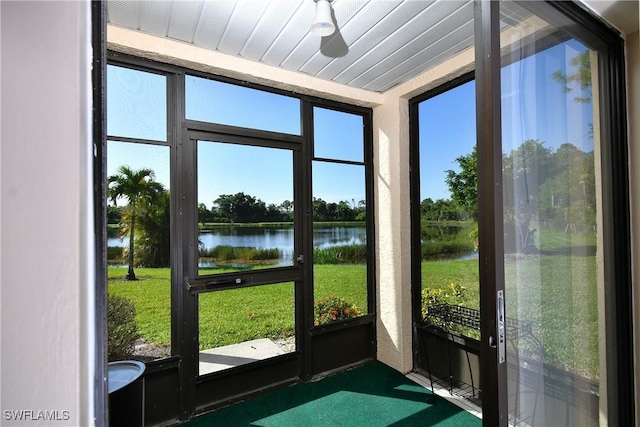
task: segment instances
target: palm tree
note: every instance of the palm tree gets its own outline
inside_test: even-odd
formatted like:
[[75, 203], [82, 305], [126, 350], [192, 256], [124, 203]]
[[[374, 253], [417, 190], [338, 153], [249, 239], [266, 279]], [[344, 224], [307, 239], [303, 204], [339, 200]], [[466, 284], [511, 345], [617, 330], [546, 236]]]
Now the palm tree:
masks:
[[128, 227], [129, 235], [128, 268], [126, 280], [137, 280], [133, 269], [134, 259], [134, 245], [135, 229], [137, 217], [143, 213], [146, 207], [152, 205], [164, 190], [163, 184], [154, 181], [155, 175], [151, 169], [132, 170], [129, 166], [123, 165], [118, 168], [117, 173], [108, 178], [108, 196], [115, 205], [117, 199], [121, 198], [125, 199], [128, 203], [126, 207], [126, 217], [129, 221]]

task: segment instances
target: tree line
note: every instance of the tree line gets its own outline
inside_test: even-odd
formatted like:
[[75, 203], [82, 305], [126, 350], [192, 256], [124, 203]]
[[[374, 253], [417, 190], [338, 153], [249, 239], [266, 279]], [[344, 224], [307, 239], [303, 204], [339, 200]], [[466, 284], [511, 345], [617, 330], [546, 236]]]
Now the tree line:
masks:
[[[584, 232], [595, 233], [596, 222], [595, 160], [593, 151], [585, 152], [570, 143], [563, 144], [554, 150], [545, 146], [543, 142], [531, 139], [526, 141], [511, 152], [503, 154], [503, 193], [505, 233], [514, 233], [520, 239], [519, 246], [523, 248], [533, 243], [533, 237], [537, 226], [561, 231]], [[458, 157], [456, 162], [460, 168], [460, 172], [448, 171], [446, 181], [452, 196], [450, 200], [433, 200], [428, 198], [421, 201], [421, 215], [424, 220], [454, 220], [477, 219], [477, 154], [475, 146], [471, 153]]]
[[[533, 237], [537, 227], [576, 232], [595, 232], [596, 219], [595, 165], [594, 152], [584, 152], [568, 142], [554, 151], [537, 140], [528, 140], [509, 153], [503, 155], [503, 186], [505, 233], [513, 233], [519, 240], [518, 247], [523, 248], [533, 243]], [[135, 280], [134, 266], [160, 267], [169, 265], [170, 252], [169, 191], [156, 181], [154, 173], [151, 169], [133, 170], [127, 166], [121, 166], [116, 173], [108, 178], [108, 197], [114, 203], [107, 210], [108, 224], [119, 224], [119, 235], [129, 237], [129, 246], [126, 251], [129, 268], [127, 279]], [[447, 171], [446, 181], [452, 196], [450, 200], [423, 199], [420, 205], [421, 219], [431, 221], [476, 220], [478, 212], [477, 199], [477, 155], [475, 146], [471, 153], [456, 158], [460, 171]], [[205, 223], [292, 222], [294, 210], [293, 203], [287, 200], [279, 204], [267, 204], [256, 197], [240, 192], [235, 194], [224, 194], [215, 199], [209, 209], [202, 202], [198, 207], [198, 222]], [[319, 198], [312, 198], [313, 217], [314, 221], [364, 221], [366, 216], [366, 204], [364, 200], [356, 201], [327, 202]], [[118, 207], [115, 201], [124, 199], [128, 204]]]
[[[212, 202], [212, 208], [207, 208], [203, 202], [198, 205], [198, 222], [202, 224], [207, 223], [230, 223], [293, 222], [294, 210], [293, 202], [288, 200], [278, 204], [266, 204], [261, 200], [241, 192], [236, 194], [222, 195]], [[312, 198], [313, 220], [326, 222], [337, 221], [364, 221], [366, 217], [366, 204], [364, 200], [357, 202], [353, 201], [327, 202], [320, 198]], [[119, 224], [127, 210], [126, 206], [108, 205], [107, 210], [107, 224]]]
[[[292, 201], [286, 200], [279, 204], [267, 204], [260, 199], [242, 192], [234, 194], [222, 194], [212, 202], [211, 209], [201, 202], [198, 206], [198, 223], [227, 223], [231, 224], [238, 223], [281, 222], [292, 222], [294, 214], [294, 205]], [[357, 202], [353, 201], [328, 202], [314, 197], [312, 201], [313, 220], [318, 221], [365, 221], [366, 204], [364, 200]]]
[[[107, 197], [113, 203], [107, 207], [107, 224], [118, 225], [119, 237], [128, 237], [129, 244], [125, 251], [128, 267], [127, 280], [136, 280], [134, 266], [143, 267], [168, 267], [170, 260], [170, 193], [162, 184], [155, 181], [155, 174], [153, 170], [145, 168], [136, 171], [125, 165], [119, 168], [115, 174], [108, 177]], [[241, 192], [234, 194], [223, 194], [214, 200], [210, 209], [202, 203], [198, 205], [198, 222], [203, 223], [226, 223], [293, 222], [294, 204], [288, 200], [278, 204], [266, 204], [261, 200], [253, 196]], [[366, 208], [364, 200], [357, 202], [353, 201], [328, 202], [315, 197], [312, 202], [314, 221], [364, 221]], [[125, 205], [118, 206], [118, 201], [126, 201]]]

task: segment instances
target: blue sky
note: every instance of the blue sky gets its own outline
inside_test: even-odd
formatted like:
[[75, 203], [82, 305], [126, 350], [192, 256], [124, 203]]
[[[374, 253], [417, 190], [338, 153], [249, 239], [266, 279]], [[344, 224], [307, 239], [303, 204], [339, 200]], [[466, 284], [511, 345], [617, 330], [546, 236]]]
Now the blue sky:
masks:
[[[209, 209], [214, 201], [220, 194], [235, 194], [241, 192], [260, 199], [266, 203], [280, 204], [285, 200], [293, 201], [293, 160], [292, 151], [287, 150], [229, 144], [204, 141], [199, 141], [198, 146], [198, 183], [199, 203], [204, 203]], [[229, 159], [242, 159], [235, 161], [229, 161]]]
[[429, 197], [434, 200], [451, 198], [445, 181], [446, 170], [459, 170], [454, 160], [461, 155], [465, 155], [471, 152], [476, 143], [475, 92], [475, 85], [472, 81], [422, 102], [419, 106], [420, 167], [420, 186], [421, 200]]
[[[592, 104], [576, 102], [574, 97], [585, 96], [577, 89], [565, 94], [563, 86], [551, 77], [557, 69], [570, 73], [569, 60], [585, 49], [579, 42], [570, 41], [551, 48], [502, 69], [502, 122], [503, 152], [509, 152], [527, 140], [536, 139], [544, 143], [546, 147], [555, 149], [568, 141], [584, 151], [593, 151], [593, 140], [589, 138], [589, 124], [593, 122]], [[421, 103], [419, 109], [421, 199], [429, 197], [434, 200], [451, 198], [445, 180], [447, 169], [459, 171], [455, 159], [461, 155], [469, 154], [476, 142], [475, 97], [475, 82], [471, 81]]]
[[[279, 204], [286, 200], [293, 200], [293, 154], [291, 150], [244, 146], [235, 144], [224, 144], [213, 141], [198, 141], [198, 202], [210, 207], [219, 194], [247, 193], [267, 203]], [[186, 115], [190, 119], [292, 134], [301, 134], [300, 103], [298, 99], [188, 76], [186, 80]], [[166, 139], [166, 82], [164, 76], [108, 66], [108, 134], [162, 141]], [[362, 116], [314, 107], [315, 132], [315, 157], [360, 162], [364, 160], [363, 139], [363, 121]], [[357, 203], [365, 198], [364, 169], [361, 165], [337, 164], [319, 160], [313, 162], [313, 196], [329, 202], [349, 201]], [[169, 188], [169, 168], [170, 152], [169, 147], [110, 141], [108, 147], [107, 176], [114, 174], [118, 166], [125, 164], [136, 170], [145, 167], [154, 170], [156, 180]], [[215, 101], [225, 99], [224, 104]]]
[[265, 130], [291, 134], [300, 135], [300, 103], [299, 99], [211, 80], [187, 75], [185, 79], [185, 97], [186, 117], [192, 120]]
[[547, 147], [555, 149], [563, 143], [570, 142], [584, 151], [593, 151], [593, 140], [588, 137], [589, 124], [593, 122], [593, 111], [591, 103], [576, 102], [575, 97], [584, 96], [578, 87], [566, 94], [563, 85], [551, 77], [556, 70], [561, 70], [565, 73], [571, 73], [573, 68], [568, 65], [570, 59], [575, 57], [586, 48], [576, 41], [570, 41], [545, 50], [534, 57], [529, 57], [503, 69], [502, 80], [503, 147], [505, 151], [513, 149], [528, 139], [537, 139], [545, 143]]
[[[588, 138], [589, 123], [593, 121], [591, 104], [574, 102], [578, 92], [565, 93], [562, 86], [550, 77], [557, 70], [567, 71], [569, 59], [577, 55], [585, 47], [571, 40], [504, 68], [502, 73], [503, 151], [509, 151], [528, 139], [538, 139], [551, 149], [569, 141], [585, 151], [593, 150], [593, 141]], [[292, 151], [203, 142], [199, 142], [199, 200], [209, 207], [218, 194], [231, 194], [242, 191], [269, 203], [278, 204], [293, 197], [293, 160]], [[475, 82], [470, 82], [421, 103], [419, 110], [421, 175], [421, 200], [429, 196], [434, 200], [451, 197], [444, 181], [447, 169], [457, 170], [456, 157], [470, 153], [475, 143]], [[300, 104], [298, 99], [220, 83], [196, 77], [187, 77], [187, 117], [194, 119], [296, 134], [300, 133]], [[108, 66], [108, 134], [163, 141], [167, 136], [166, 107], [166, 82], [164, 76]], [[316, 107], [314, 111], [315, 123], [315, 156], [356, 162], [363, 161], [363, 130], [361, 116]], [[359, 202], [365, 198], [363, 167], [356, 165], [332, 164], [313, 161], [313, 195], [331, 203], [343, 200]], [[125, 164], [135, 169], [147, 167], [155, 171], [157, 180], [169, 188], [169, 148], [162, 146], [109, 142], [107, 174], [111, 176], [119, 165]], [[225, 99], [224, 104], [216, 103], [217, 99]]]

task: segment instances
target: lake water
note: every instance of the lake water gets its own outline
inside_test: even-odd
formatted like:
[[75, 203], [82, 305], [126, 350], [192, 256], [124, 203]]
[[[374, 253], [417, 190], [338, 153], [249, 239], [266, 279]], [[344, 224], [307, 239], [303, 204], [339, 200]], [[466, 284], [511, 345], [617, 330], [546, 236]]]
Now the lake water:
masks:
[[[279, 265], [290, 265], [294, 257], [294, 234], [292, 226], [265, 227], [217, 227], [213, 229], [201, 231], [199, 235], [199, 240], [203, 248], [210, 249], [218, 246], [247, 247], [262, 249], [277, 248], [280, 252]], [[337, 246], [366, 244], [366, 228], [362, 226], [314, 226], [313, 239], [314, 248], [326, 249]], [[445, 239], [450, 236], [454, 236], [461, 228], [457, 227], [441, 227], [433, 226], [433, 230], [429, 230], [429, 234], [423, 235], [423, 241]], [[110, 229], [107, 241], [107, 246], [124, 247], [128, 245], [128, 237], [121, 240], [117, 237], [117, 230]], [[478, 257], [477, 252], [460, 257], [459, 259], [473, 259]]]
[[[262, 249], [277, 248], [280, 252], [282, 261], [289, 261], [293, 259], [294, 251], [294, 232], [292, 226], [267, 227], [233, 227], [217, 227], [213, 229], [201, 231], [199, 235], [199, 240], [203, 248], [210, 249], [218, 246], [247, 247]], [[362, 226], [319, 226], [314, 228], [313, 237], [314, 248], [324, 249], [337, 246], [362, 244], [366, 244], [366, 228]], [[108, 246], [124, 247], [128, 245], [128, 238], [120, 239], [116, 236], [108, 236], [107, 242]]]

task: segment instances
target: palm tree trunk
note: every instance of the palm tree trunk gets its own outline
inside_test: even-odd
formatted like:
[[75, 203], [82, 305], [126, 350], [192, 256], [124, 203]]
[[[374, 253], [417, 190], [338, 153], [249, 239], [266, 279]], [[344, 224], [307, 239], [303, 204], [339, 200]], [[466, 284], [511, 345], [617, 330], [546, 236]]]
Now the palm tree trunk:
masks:
[[129, 240], [128, 263], [128, 272], [125, 280], [137, 280], [133, 269], [134, 257], [134, 240], [135, 218], [135, 212], [133, 212], [131, 216], [130, 233]]

